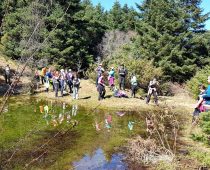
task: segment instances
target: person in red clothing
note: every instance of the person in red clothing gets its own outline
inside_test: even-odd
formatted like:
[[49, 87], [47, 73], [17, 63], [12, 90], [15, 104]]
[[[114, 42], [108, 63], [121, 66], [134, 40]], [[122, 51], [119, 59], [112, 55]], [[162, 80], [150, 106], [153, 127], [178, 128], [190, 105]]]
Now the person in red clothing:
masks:
[[97, 89], [99, 93], [98, 101], [99, 99], [99, 101], [103, 99], [105, 99], [105, 92], [106, 94], [105, 86], [104, 77], [105, 76], [101, 75], [98, 80], [98, 84]]

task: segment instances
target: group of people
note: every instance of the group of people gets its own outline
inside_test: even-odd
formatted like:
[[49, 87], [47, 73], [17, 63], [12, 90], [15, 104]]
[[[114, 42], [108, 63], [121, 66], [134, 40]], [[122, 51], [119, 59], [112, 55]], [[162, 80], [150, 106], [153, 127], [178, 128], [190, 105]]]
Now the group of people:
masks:
[[[38, 89], [40, 83], [45, 86], [46, 93], [47, 92], [49, 92], [49, 88], [52, 87], [52, 88], [55, 93], [55, 97], [58, 97], [58, 93], [60, 89], [61, 97], [63, 97], [67, 92], [69, 88], [69, 93], [72, 94], [72, 95], [74, 99], [78, 99], [79, 97], [80, 80], [78, 76], [77, 72], [74, 72], [70, 69], [61, 69], [60, 71], [56, 70], [51, 71], [51, 68], [44, 67], [40, 70], [36, 69], [34, 77], [35, 82], [37, 90]], [[103, 69], [102, 64], [99, 64], [97, 68], [95, 70], [97, 75], [96, 76], [96, 84], [97, 90], [99, 94], [98, 96], [98, 100], [102, 100], [105, 99], [106, 89], [105, 90], [106, 82], [105, 84], [106, 79], [105, 79], [107, 76], [108, 83], [110, 88], [113, 92], [114, 97], [124, 97], [128, 98], [128, 96], [125, 91], [126, 81], [127, 75], [128, 77], [128, 72], [124, 65], [119, 66], [118, 70], [119, 85], [119, 89], [115, 84], [115, 71], [114, 67], [111, 67], [111, 68], [108, 72]], [[153, 95], [155, 100], [155, 103], [158, 104], [157, 90], [158, 84], [157, 80], [153, 79], [149, 84], [148, 89], [148, 94], [146, 100], [147, 105], [150, 101], [151, 96]], [[138, 82], [135, 73], [132, 73], [130, 78], [131, 96], [135, 98], [138, 87]], [[5, 83], [10, 84], [11, 73], [9, 65], [8, 64], [5, 68]]]
[[200, 93], [198, 96], [198, 99], [194, 109], [192, 122], [193, 124], [197, 124], [199, 119], [199, 116], [201, 112], [209, 111], [210, 109], [210, 77], [209, 75], [207, 80], [208, 84], [207, 88], [202, 84], [201, 83], [199, 87]]
[[[121, 65], [118, 70], [119, 86], [119, 90], [115, 85], [115, 72], [114, 67], [111, 67], [110, 71], [108, 71], [108, 80], [110, 89], [113, 90], [115, 98], [116, 97], [128, 97], [126, 93], [125, 92], [126, 78], [128, 74], [128, 72], [124, 65]], [[98, 99], [99, 100], [103, 100], [105, 96], [106, 92], [105, 87], [105, 80], [106, 74], [107, 74], [102, 66], [102, 64], [98, 64], [100, 65], [95, 70], [97, 75], [96, 80], [96, 86], [99, 94]], [[150, 82], [148, 88], [148, 92], [146, 100], [147, 105], [149, 103], [152, 95], [154, 96], [155, 102], [158, 106], [158, 98], [157, 89], [159, 84], [157, 80], [155, 78], [151, 81]], [[132, 72], [130, 81], [131, 91], [131, 97], [136, 97], [136, 93], [138, 88], [138, 82], [135, 73], [133, 73]]]
[[74, 99], [78, 99], [79, 95], [80, 80], [78, 77], [77, 73], [72, 71], [71, 69], [67, 70], [62, 69], [59, 71], [55, 70], [53, 71], [52, 72], [50, 68], [43, 67], [41, 71], [37, 70], [36, 69], [35, 75], [35, 79], [37, 83], [37, 88], [39, 85], [40, 81], [45, 86], [46, 90], [47, 93], [49, 90], [50, 85], [51, 85], [53, 90], [55, 93], [55, 97], [58, 97], [58, 92], [60, 88], [61, 96], [62, 98], [64, 95], [64, 91], [66, 94], [67, 86], [69, 87], [69, 93], [72, 94], [73, 92], [73, 97]]

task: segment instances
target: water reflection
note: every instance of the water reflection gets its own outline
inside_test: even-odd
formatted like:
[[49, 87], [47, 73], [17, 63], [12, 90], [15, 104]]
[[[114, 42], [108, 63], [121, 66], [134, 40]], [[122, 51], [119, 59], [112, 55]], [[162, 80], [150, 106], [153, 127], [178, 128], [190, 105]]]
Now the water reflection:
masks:
[[72, 108], [72, 116], [76, 116], [77, 114], [78, 109], [78, 105], [73, 105]]
[[128, 165], [124, 162], [123, 161], [124, 157], [123, 154], [117, 153], [119, 154], [113, 154], [110, 161], [107, 161], [105, 155], [104, 156], [104, 151], [100, 148], [96, 150], [93, 156], [87, 155], [84, 156], [81, 160], [77, 162], [73, 162], [74, 169], [79, 170], [85, 170], [83, 169], [92, 170], [124, 170], [128, 169], [127, 166]]
[[[77, 116], [78, 109], [78, 105], [73, 105], [72, 108], [69, 108], [67, 104], [66, 106], [66, 103], [62, 103], [60, 108], [54, 108], [54, 105], [51, 100], [50, 107], [47, 105], [39, 105], [40, 113], [44, 113], [43, 119], [45, 120], [47, 125], [53, 125], [54, 127], [64, 123], [71, 124], [73, 128], [74, 127], [78, 125], [78, 121], [72, 118]], [[36, 112], [36, 108], [35, 107], [34, 112]]]

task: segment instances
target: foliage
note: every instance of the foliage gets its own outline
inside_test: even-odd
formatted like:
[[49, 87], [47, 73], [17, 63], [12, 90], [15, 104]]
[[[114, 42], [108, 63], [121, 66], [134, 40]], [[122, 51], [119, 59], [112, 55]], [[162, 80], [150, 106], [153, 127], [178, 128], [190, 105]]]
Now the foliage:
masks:
[[[138, 24], [137, 22], [136, 29], [139, 35], [136, 39], [135, 44], [135, 54], [137, 58], [145, 58], [154, 61], [154, 65], [162, 68], [166, 76], [169, 80], [174, 81], [182, 82], [185, 80], [190, 78], [196, 71], [197, 67], [201, 67], [205, 64], [209, 63], [209, 55], [208, 51], [203, 38], [203, 34], [197, 34], [193, 32], [199, 28], [201, 29], [204, 22], [208, 19], [200, 13], [195, 14], [194, 12], [201, 10], [198, 3], [194, 3], [193, 1], [186, 1], [189, 3], [183, 3], [180, 1], [167, 1], [163, 0], [157, 1], [151, 1], [145, 0], [142, 4], [138, 6], [141, 12], [140, 13], [141, 19]], [[186, 10], [192, 7], [193, 9], [187, 12]], [[197, 18], [194, 20], [195, 15]]]
[[210, 156], [209, 152], [204, 151], [200, 150], [191, 150], [190, 152], [190, 156], [195, 158], [196, 159], [200, 162], [201, 162], [202, 166], [206, 166], [209, 167], [210, 165]]
[[210, 77], [210, 66], [207, 66], [197, 72], [195, 76], [192, 78], [191, 79], [191, 80], [187, 82], [187, 86], [190, 91], [191, 91], [195, 98], [197, 98], [197, 97], [199, 93], [199, 85], [202, 84], [206, 86], [207, 88], [207, 79], [209, 75]]
[[210, 135], [210, 112], [204, 112], [203, 114], [202, 112], [201, 121], [201, 127], [204, 133], [207, 133], [205, 134]]
[[[77, 70], [87, 67], [93, 60], [94, 50], [95, 46], [100, 40], [103, 35], [104, 27], [97, 19], [93, 20], [92, 16], [94, 16], [97, 12], [98, 8], [92, 8], [95, 13], [89, 14], [86, 4], [81, 4], [79, 0], [75, 0], [70, 2], [56, 1], [52, 4], [46, 1], [36, 0], [35, 2], [26, 4], [17, 8], [14, 12], [9, 13], [5, 18], [4, 27], [4, 34], [2, 41], [5, 47], [5, 53], [9, 56], [15, 59], [19, 59], [22, 56], [29, 57], [35, 50], [41, 48], [37, 52], [35, 58], [39, 59], [42, 58], [47, 58], [52, 63], [56, 63], [61, 66], [76, 67]], [[28, 45], [27, 42], [37, 24], [38, 27]], [[43, 45], [42, 42], [47, 38], [47, 40]], [[31, 52], [25, 52], [26, 49]]]
[[124, 31], [133, 30], [135, 29], [136, 17], [137, 13], [133, 8], [129, 8], [127, 4], [122, 7], [121, 6], [119, 2], [120, 1], [116, 1], [113, 6], [111, 10], [109, 12], [107, 16], [107, 20], [106, 21], [108, 26], [110, 30], [117, 30]]
[[[120, 65], [124, 64], [126, 68], [128, 73], [126, 81], [127, 82], [127, 86], [130, 87], [130, 82], [131, 74], [134, 73], [135, 73], [140, 87], [147, 90], [148, 82], [155, 77], [158, 78], [160, 78], [162, 74], [162, 72], [161, 68], [157, 68], [153, 66], [153, 62], [145, 59], [137, 59], [137, 60], [132, 57], [132, 49], [130, 45], [124, 45], [122, 48], [117, 50], [114, 54], [103, 61], [103, 66], [105, 70], [109, 71], [112, 68], [110, 67], [114, 67], [116, 80], [118, 80], [118, 69]], [[88, 73], [89, 77], [95, 80], [96, 76], [95, 69], [97, 66], [98, 65], [92, 65], [89, 70]]]
[[208, 145], [210, 145], [210, 112], [203, 112], [201, 115], [200, 123], [200, 127], [202, 131], [203, 132], [197, 133], [192, 134], [191, 138], [196, 141], [202, 142]]
[[[57, 65], [61, 67], [70, 67], [76, 70], [83, 71], [96, 61], [104, 60], [113, 59], [115, 53], [122, 45], [125, 46], [132, 41], [133, 43], [129, 46], [132, 59], [137, 59], [142, 61], [147, 60], [152, 61], [152, 65], [157, 68], [161, 68], [164, 80], [183, 82], [193, 76], [198, 69], [202, 68], [210, 63], [210, 33], [205, 31], [205, 22], [208, 18], [209, 14], [203, 14], [200, 5], [202, 0], [181, 0], [177, 1], [173, 0], [162, 0], [156, 1], [144, 0], [141, 4], [137, 4], [138, 11], [127, 5], [121, 6], [117, 0], [109, 11], [105, 11], [100, 4], [94, 6], [90, 0], [75, 0], [69, 1], [57, 0], [53, 1], [49, 0], [21, 0], [17, 1], [11, 0], [2, 0], [0, 3], [1, 49], [11, 58], [16, 59], [23, 57], [27, 58], [36, 51], [34, 59], [48, 59], [50, 64]], [[34, 29], [39, 22], [38, 28], [27, 45], [27, 43]], [[131, 58], [126, 55], [127, 59], [120, 59], [128, 61]], [[47, 40], [43, 45], [42, 42], [47, 38]]]

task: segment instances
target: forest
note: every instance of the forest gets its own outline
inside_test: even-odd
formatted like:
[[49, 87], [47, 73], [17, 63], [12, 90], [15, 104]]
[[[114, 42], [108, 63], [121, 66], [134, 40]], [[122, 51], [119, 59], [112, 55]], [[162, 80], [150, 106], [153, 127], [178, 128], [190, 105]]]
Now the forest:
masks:
[[[117, 0], [108, 12], [99, 4], [94, 7], [90, 0], [73, 0], [69, 1], [61, 0], [2, 0], [0, 3], [0, 36], [1, 40], [0, 49], [6, 55], [12, 59], [18, 60], [21, 58], [25, 60], [31, 56], [36, 60], [47, 60], [49, 64], [54, 65], [59, 68], [64, 67], [74, 68], [76, 70], [88, 70], [92, 64], [102, 61], [108, 65], [111, 61], [112, 64], [126, 63], [129, 68], [142, 78], [141, 69], [145, 69], [143, 63], [148, 63], [151, 68], [148, 74], [155, 74], [165, 81], [169, 81], [182, 83], [194, 76], [196, 72], [209, 64], [210, 60], [210, 32], [205, 29], [205, 23], [209, 18], [209, 14], [203, 14], [202, 10], [200, 6], [202, 0], [161, 0], [155, 1], [149, 0], [145, 0], [140, 4], [136, 4], [136, 9], [127, 5], [121, 6]], [[128, 66], [132, 61], [136, 61], [143, 66], [139, 69], [133, 66]], [[157, 73], [151, 70], [162, 70]], [[42, 67], [40, 64], [35, 67]]]

